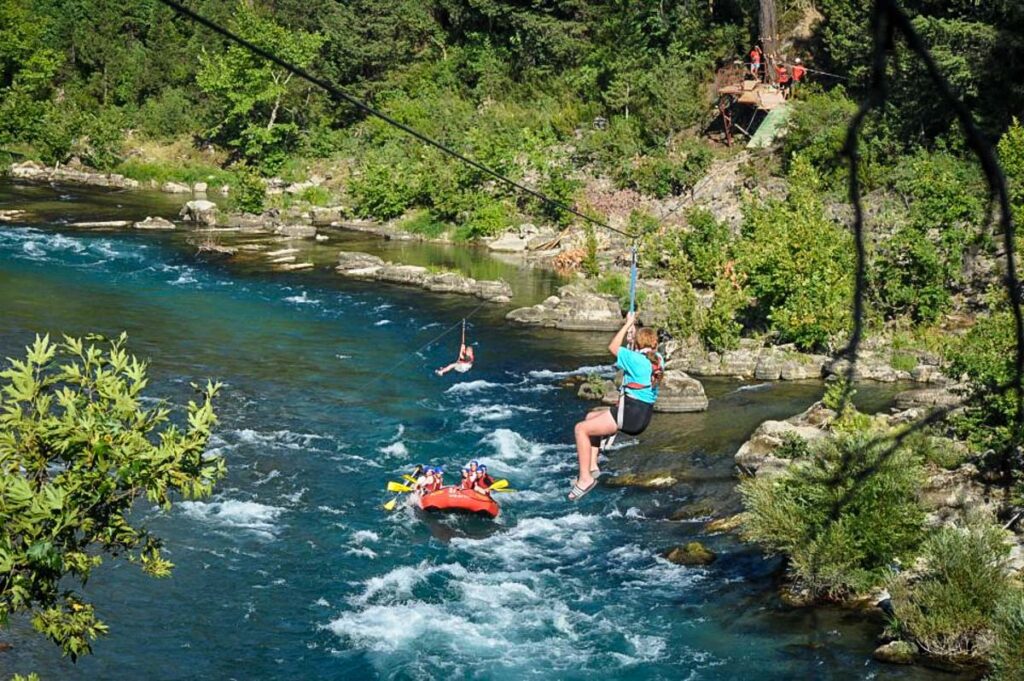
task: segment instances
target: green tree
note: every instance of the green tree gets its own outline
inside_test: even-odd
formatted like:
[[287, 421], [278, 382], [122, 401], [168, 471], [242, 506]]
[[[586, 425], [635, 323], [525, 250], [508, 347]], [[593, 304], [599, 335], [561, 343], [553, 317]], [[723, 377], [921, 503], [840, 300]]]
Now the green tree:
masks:
[[145, 363], [126, 353], [124, 336], [103, 344], [66, 337], [60, 344], [38, 336], [23, 360], [12, 360], [0, 376], [0, 625], [16, 613], [31, 613], [34, 628], [60, 646], [72, 660], [91, 651], [91, 642], [108, 630], [77, 589], [106, 557], [125, 556], [155, 578], [169, 575], [173, 565], [161, 555], [160, 540], [131, 520], [132, 505], [141, 497], [168, 509], [175, 494], [191, 499], [206, 496], [226, 471], [223, 458], [205, 452], [215, 419], [212, 402], [221, 386], [207, 383], [199, 403], [189, 402], [183, 425], [171, 423], [171, 411], [167, 406], [143, 407], [143, 393], [148, 383]]
[[[285, 160], [285, 153], [296, 144], [299, 132], [299, 113], [293, 100], [303, 89], [291, 73], [264, 60], [239, 46], [231, 45], [223, 52], [204, 53], [201, 57], [202, 66], [196, 78], [201, 89], [215, 100], [219, 113], [212, 134], [247, 161], [270, 173], [275, 172]], [[231, 26], [240, 36], [300, 67], [308, 67], [317, 55], [325, 39], [318, 34], [292, 30], [280, 25], [247, 2], [239, 1]]]
[[794, 160], [790, 175], [790, 193], [786, 201], [773, 200], [748, 206], [743, 227], [743, 238], [737, 260], [739, 270], [747, 279], [757, 312], [783, 342], [793, 342], [803, 349], [824, 349], [835, 343], [836, 339], [848, 329], [852, 290], [852, 240], [847, 232], [826, 216], [821, 200], [819, 180], [809, 162], [799, 157]]

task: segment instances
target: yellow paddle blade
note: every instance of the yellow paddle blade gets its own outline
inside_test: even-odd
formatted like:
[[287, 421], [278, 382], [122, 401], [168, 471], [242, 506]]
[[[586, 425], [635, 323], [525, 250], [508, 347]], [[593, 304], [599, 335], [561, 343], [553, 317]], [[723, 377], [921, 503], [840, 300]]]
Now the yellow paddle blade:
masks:
[[397, 497], [385, 503], [383, 507], [386, 511], [393, 511], [395, 508], [399, 497]]
[[508, 487], [510, 481], [503, 479], [495, 481], [491, 486], [490, 489], [494, 491], [503, 489]]
[[389, 481], [387, 485], [387, 490], [391, 492], [401, 493], [405, 493], [412, 492], [412, 488], [400, 483], [392, 481]]
[[412, 476], [407, 474], [402, 474], [402, 478], [408, 482], [413, 484], [416, 482], [416, 478]]
[[496, 489], [492, 487], [490, 491], [494, 492], [505, 493], [512, 493], [517, 492], [517, 490], [509, 488], [500, 488]]

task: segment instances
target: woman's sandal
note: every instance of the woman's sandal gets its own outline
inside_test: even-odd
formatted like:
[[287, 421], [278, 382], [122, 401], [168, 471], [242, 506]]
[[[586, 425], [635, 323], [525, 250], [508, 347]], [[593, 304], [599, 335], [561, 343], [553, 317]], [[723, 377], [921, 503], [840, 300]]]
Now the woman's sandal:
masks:
[[595, 489], [598, 483], [597, 479], [594, 479], [590, 485], [584, 488], [579, 486], [578, 482], [574, 483], [571, 491], [568, 496], [568, 500], [572, 502], [577, 501]]

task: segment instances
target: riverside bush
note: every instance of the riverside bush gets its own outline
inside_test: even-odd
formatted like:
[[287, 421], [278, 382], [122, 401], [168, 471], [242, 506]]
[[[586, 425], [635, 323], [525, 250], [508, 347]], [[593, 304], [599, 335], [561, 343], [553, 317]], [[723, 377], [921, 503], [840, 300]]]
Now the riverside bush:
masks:
[[921, 541], [924, 513], [916, 496], [924, 474], [919, 454], [906, 446], [889, 453], [884, 444], [879, 444], [879, 432], [861, 431], [815, 443], [811, 456], [798, 459], [779, 476], [763, 476], [742, 481], [739, 488], [748, 516], [745, 527], [747, 537], [762, 545], [767, 551], [787, 556], [790, 576], [816, 598], [842, 598], [880, 584], [892, 560], [909, 558]]
[[737, 260], [739, 270], [746, 276], [758, 317], [783, 342], [792, 342], [804, 350], [823, 350], [833, 346], [850, 324], [849, 314], [852, 295], [852, 243], [849, 233], [827, 217], [820, 197], [818, 180], [809, 162], [800, 157], [794, 160], [790, 175], [790, 194], [786, 201], [771, 200], [747, 206]]
[[1006, 531], [983, 518], [971, 518], [964, 527], [941, 528], [929, 536], [922, 545], [923, 569], [914, 571], [912, 575], [898, 574], [887, 581], [893, 610], [890, 629], [893, 634], [916, 643], [925, 651], [936, 656], [951, 658], [977, 657], [984, 652], [1001, 599], [1012, 589], [1007, 567], [1009, 548]]
[[1024, 590], [1018, 585], [1009, 589], [1000, 602], [992, 622], [995, 638], [995, 642], [989, 657], [992, 670], [991, 681], [1015, 681], [1024, 678]]

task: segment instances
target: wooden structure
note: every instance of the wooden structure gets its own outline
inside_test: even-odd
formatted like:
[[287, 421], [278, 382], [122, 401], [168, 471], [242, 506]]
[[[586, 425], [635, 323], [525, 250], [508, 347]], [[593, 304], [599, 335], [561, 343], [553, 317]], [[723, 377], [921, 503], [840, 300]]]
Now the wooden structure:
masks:
[[785, 104], [786, 100], [778, 87], [770, 83], [764, 83], [751, 77], [743, 62], [738, 62], [719, 70], [716, 76], [717, 107], [721, 118], [727, 145], [732, 146], [734, 128], [739, 130], [749, 137], [752, 137], [759, 114], [766, 114]]

